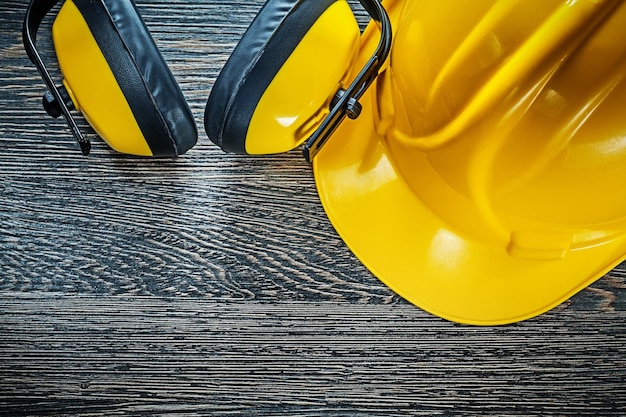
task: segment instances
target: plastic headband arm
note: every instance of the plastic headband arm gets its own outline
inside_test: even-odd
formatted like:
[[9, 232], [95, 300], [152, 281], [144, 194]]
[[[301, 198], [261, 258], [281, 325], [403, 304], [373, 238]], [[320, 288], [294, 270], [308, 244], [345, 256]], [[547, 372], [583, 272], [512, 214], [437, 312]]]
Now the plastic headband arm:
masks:
[[372, 19], [379, 23], [381, 35], [379, 43], [375, 51], [358, 75], [346, 90], [340, 90], [333, 101], [331, 111], [324, 119], [320, 125], [303, 146], [303, 155], [308, 162], [312, 162], [319, 151], [346, 116], [355, 120], [360, 114], [361, 106], [358, 100], [376, 78], [391, 49], [392, 33], [390, 20], [380, 0], [359, 0], [363, 7], [370, 15]]
[[36, 40], [37, 32], [45, 16], [60, 0], [32, 0], [27, 9], [24, 21], [23, 30], [23, 40], [25, 49], [31, 61], [37, 68], [48, 88], [65, 119], [73, 135], [81, 148], [83, 155], [88, 155], [90, 151], [91, 147], [90, 141], [82, 135], [60, 91], [56, 86], [47, 69], [36, 47]]

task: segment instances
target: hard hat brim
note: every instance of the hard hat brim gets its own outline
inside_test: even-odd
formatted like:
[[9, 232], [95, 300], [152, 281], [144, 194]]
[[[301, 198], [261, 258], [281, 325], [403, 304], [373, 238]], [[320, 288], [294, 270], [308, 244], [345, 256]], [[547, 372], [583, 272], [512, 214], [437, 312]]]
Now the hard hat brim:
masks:
[[603, 244], [567, 252], [563, 258], [548, 260], [514, 258], [503, 248], [489, 247], [461, 234], [443, 221], [418, 198], [394, 167], [393, 159], [383, 138], [377, 134], [372, 113], [374, 88], [361, 99], [365, 111], [358, 120], [343, 123], [314, 161], [315, 178], [319, 195], [330, 221], [351, 250], [374, 275], [403, 298], [426, 311], [451, 321], [477, 325], [493, 325], [511, 323], [531, 318], [555, 307], [602, 276], [626, 258], [626, 237], [620, 237]]

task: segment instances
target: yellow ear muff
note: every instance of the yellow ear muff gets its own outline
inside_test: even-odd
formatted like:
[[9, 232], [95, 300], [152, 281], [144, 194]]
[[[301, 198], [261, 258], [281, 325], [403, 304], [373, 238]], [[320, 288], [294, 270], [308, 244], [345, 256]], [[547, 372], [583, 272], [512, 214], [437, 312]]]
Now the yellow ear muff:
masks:
[[252, 154], [267, 154], [287, 151], [298, 146], [328, 113], [331, 101], [344, 83], [358, 51], [360, 31], [351, 9], [345, 0], [270, 0], [263, 7], [243, 37], [218, 77], [208, 100], [205, 115], [205, 125], [208, 137], [225, 151]]
[[[113, 148], [124, 153], [147, 156], [171, 157], [183, 154], [197, 142], [197, 131], [194, 118], [174, 78], [157, 48], [136, 8], [131, 0], [66, 0], [53, 24], [53, 38], [59, 65], [64, 77], [64, 88], [57, 89], [68, 97], [62, 97], [68, 106], [79, 109], [99, 135]], [[32, 0], [26, 20], [33, 15], [37, 23], [25, 22], [25, 27], [30, 26], [35, 29], [51, 6], [38, 0]], [[48, 100], [58, 101], [56, 96]], [[37, 55], [29, 51], [30, 56]]]

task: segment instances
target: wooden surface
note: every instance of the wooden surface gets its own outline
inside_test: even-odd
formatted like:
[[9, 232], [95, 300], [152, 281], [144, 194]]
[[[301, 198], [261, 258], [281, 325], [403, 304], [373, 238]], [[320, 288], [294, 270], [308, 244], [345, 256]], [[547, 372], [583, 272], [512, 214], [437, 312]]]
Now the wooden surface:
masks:
[[[62, 121], [46, 118], [39, 104], [44, 87], [21, 47], [21, 22], [27, 1], [5, 0], [0, 10], [0, 404], [0, 416], [81, 415], [385, 415], [626, 415], [626, 268], [622, 265], [554, 311], [523, 323], [495, 328], [464, 327], [432, 316], [399, 299], [364, 268], [336, 235], [318, 200], [310, 166], [295, 151], [285, 155], [260, 158], [226, 155], [208, 141], [202, 129], [199, 145], [177, 161], [155, 161], [126, 157], [113, 153], [80, 121], [94, 145], [91, 157], [82, 157]], [[137, 3], [201, 125], [205, 101], [221, 66], [260, 7], [261, 1], [158, 1]], [[39, 41], [49, 63], [52, 58], [47, 23]]]

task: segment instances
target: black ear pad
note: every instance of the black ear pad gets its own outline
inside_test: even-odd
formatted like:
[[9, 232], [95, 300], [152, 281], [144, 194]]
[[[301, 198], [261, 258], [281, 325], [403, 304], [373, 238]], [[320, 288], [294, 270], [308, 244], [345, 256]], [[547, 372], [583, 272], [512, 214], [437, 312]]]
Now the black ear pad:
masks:
[[251, 24], [222, 70], [213, 87], [207, 103], [204, 120], [206, 132], [211, 140], [225, 151], [246, 154], [245, 141], [246, 134], [257, 103], [283, 64], [295, 49], [300, 41], [324, 12], [335, 0], [268, 0]]
[[130, 0], [72, 0], [83, 16], [108, 63], [154, 156], [174, 156], [182, 154], [195, 145], [198, 135], [194, 117], [180, 89], [151, 36], [134, 3]]

